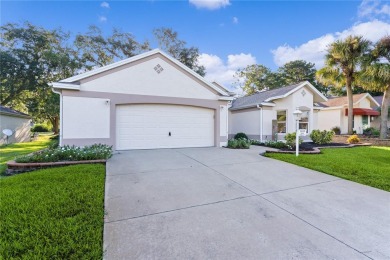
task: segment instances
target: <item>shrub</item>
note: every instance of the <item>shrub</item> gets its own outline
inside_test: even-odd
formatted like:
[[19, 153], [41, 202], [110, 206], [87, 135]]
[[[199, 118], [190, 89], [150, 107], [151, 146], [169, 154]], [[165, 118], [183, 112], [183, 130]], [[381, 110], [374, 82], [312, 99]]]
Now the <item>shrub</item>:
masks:
[[363, 133], [364, 135], [373, 136], [379, 136], [380, 132], [380, 131], [372, 127], [370, 127], [365, 129], [364, 128]]
[[50, 148], [28, 155], [15, 158], [15, 161], [19, 163], [42, 162], [72, 161], [92, 160], [105, 159], [109, 159], [112, 155], [112, 147], [107, 145], [101, 144], [94, 144], [94, 145], [82, 147], [71, 146], [67, 146], [55, 148]]
[[258, 140], [252, 139], [248, 140], [250, 141], [251, 145], [261, 145], [264, 143], [262, 143]]
[[281, 141], [274, 141], [270, 140], [270, 141], [265, 142], [264, 146], [265, 144], [265, 146], [274, 148], [278, 149], [287, 148], [287, 147], [286, 143], [285, 143]]
[[244, 139], [249, 140], [246, 134], [241, 132], [239, 133], [237, 133], [234, 137], [234, 139]]
[[334, 133], [333, 131], [329, 131], [323, 130], [324, 131], [317, 130], [313, 130], [311, 134], [310, 133], [310, 137], [315, 144], [327, 144], [331, 142], [332, 140], [333, 135], [334, 137]]
[[43, 124], [35, 124], [31, 129], [32, 132], [49, 132], [50, 130], [48, 126]]
[[251, 144], [252, 143], [248, 140], [243, 138], [237, 139], [233, 139], [235, 138], [228, 140], [227, 148], [238, 149], [249, 149]]
[[[290, 133], [286, 134], [285, 138], [286, 142], [286, 145], [291, 148], [294, 148], [296, 145], [296, 132], [292, 132], [294, 133]], [[303, 141], [303, 140], [300, 136], [299, 138], [299, 143], [300, 145]]]
[[340, 135], [341, 134], [341, 130], [340, 127], [336, 126], [332, 128], [331, 127], [331, 131], [333, 131], [336, 135]]
[[347, 143], [354, 144], [359, 143], [360, 141], [359, 137], [356, 135], [352, 135], [347, 139]]

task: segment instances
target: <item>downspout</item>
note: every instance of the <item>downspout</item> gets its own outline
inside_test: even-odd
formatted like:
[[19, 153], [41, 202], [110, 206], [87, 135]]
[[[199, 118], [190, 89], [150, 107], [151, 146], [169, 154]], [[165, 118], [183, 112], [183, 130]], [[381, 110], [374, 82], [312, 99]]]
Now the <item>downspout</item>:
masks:
[[62, 139], [63, 131], [62, 127], [63, 129], [63, 122], [62, 124], [63, 115], [62, 117], [63, 111], [63, 102], [62, 93], [63, 92], [55, 90], [52, 86], [52, 92], [60, 95], [60, 120], [59, 124], [60, 122], [60, 127], [59, 132], [60, 130], [59, 137], [59, 146], [62, 146], [62, 141], [63, 143]]
[[261, 144], [263, 141], [263, 108], [258, 104], [257, 103], [257, 107], [259, 110], [259, 125], [260, 139]]

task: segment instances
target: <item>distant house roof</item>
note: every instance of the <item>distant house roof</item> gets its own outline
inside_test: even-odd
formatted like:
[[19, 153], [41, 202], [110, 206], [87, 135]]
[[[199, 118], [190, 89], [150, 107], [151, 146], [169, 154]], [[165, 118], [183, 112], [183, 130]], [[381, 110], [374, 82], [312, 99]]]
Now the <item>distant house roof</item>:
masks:
[[[375, 99], [375, 101], [380, 105], [374, 108], [375, 109], [381, 107], [382, 102], [383, 98], [383, 96], [373, 96], [373, 99]], [[390, 104], [390, 99], [389, 101], [389, 106]]]
[[[318, 103], [319, 106], [324, 107], [341, 107], [347, 105], [348, 105], [348, 97], [346, 96], [342, 96], [344, 97], [330, 97], [329, 96], [328, 101]], [[362, 94], [357, 94], [353, 95], [353, 104], [359, 103], [362, 99], [367, 97], [376, 107], [378, 104], [378, 102], [368, 93], [360, 93]]]
[[231, 110], [238, 110], [257, 106], [258, 105], [268, 105], [264, 103], [272, 104], [272, 101], [278, 99], [283, 98], [303, 87], [306, 86], [312, 89], [315, 95], [317, 96], [316, 99], [323, 101], [325, 101], [328, 99], [320, 93], [316, 88], [307, 81], [299, 83], [267, 91], [260, 92], [247, 96], [235, 99], [232, 103]]
[[8, 115], [12, 116], [13, 114], [13, 116], [22, 117], [31, 118], [31, 116], [27, 114], [21, 112], [4, 106], [0, 105], [0, 114]]

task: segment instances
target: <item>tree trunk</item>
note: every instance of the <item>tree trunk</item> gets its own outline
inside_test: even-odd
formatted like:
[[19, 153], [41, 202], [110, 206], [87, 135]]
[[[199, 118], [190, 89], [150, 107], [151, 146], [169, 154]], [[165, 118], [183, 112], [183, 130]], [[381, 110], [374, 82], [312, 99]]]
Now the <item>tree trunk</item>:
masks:
[[56, 117], [52, 118], [50, 118], [50, 120], [53, 126], [53, 130], [54, 134], [58, 134], [59, 132], [59, 119], [57, 115]]
[[380, 133], [380, 139], [386, 139], [387, 137], [388, 125], [387, 127], [388, 117], [388, 112], [390, 100], [390, 86], [389, 84], [387, 88], [384, 92], [384, 94], [381, 107], [381, 114]]
[[347, 78], [346, 87], [347, 91], [348, 103], [348, 133], [349, 135], [353, 134], [353, 96], [351, 80], [350, 78]]

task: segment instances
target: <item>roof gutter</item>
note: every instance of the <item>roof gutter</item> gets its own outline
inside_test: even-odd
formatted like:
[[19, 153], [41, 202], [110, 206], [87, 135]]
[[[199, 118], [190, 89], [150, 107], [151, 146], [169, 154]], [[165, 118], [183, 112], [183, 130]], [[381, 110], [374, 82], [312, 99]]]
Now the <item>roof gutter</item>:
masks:
[[63, 125], [62, 121], [63, 117], [63, 99], [62, 92], [57, 90], [53, 87], [52, 90], [52, 92], [60, 95], [60, 120], [59, 139], [59, 146], [62, 146], [63, 140], [62, 141], [63, 131]]

